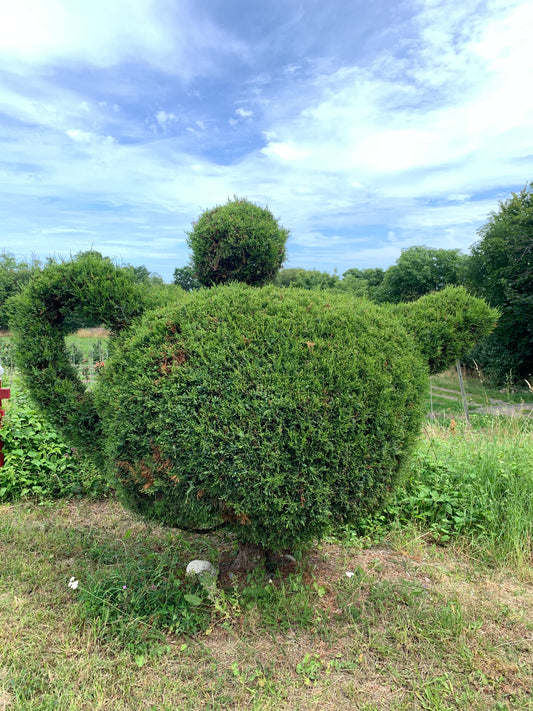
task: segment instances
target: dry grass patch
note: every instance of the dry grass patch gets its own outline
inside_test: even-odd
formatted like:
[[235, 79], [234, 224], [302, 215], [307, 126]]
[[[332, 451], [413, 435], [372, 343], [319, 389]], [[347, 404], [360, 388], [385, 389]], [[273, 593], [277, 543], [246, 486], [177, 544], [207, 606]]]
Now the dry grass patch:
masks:
[[83, 338], [107, 338], [110, 333], [109, 329], [102, 327], [94, 327], [92, 328], [82, 328], [77, 330], [74, 335]]

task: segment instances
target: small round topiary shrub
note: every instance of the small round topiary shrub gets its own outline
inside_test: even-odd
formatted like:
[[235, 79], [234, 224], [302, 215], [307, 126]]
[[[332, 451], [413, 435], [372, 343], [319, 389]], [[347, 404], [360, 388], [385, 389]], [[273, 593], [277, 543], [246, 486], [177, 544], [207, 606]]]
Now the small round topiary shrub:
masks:
[[258, 206], [242, 198], [234, 198], [225, 204], [206, 211], [202, 214], [189, 233], [188, 243], [192, 250], [192, 263], [195, 274], [201, 285], [208, 287], [231, 281], [238, 281], [252, 285], [261, 286], [272, 280], [280, 268], [285, 258], [285, 245], [289, 234], [288, 230], [282, 228], [269, 210]]

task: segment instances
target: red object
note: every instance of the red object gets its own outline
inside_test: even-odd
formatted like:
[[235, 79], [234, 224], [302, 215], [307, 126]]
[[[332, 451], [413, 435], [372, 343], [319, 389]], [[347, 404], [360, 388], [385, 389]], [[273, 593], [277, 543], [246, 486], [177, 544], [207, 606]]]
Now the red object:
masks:
[[[2, 419], [6, 412], [1, 408], [2, 403], [2, 399], [9, 399], [11, 395], [10, 393], [10, 389], [1, 387], [1, 379], [0, 382], [0, 428], [2, 424]], [[0, 467], [4, 466], [4, 456], [2, 452], [3, 447], [3, 443], [0, 438]]]

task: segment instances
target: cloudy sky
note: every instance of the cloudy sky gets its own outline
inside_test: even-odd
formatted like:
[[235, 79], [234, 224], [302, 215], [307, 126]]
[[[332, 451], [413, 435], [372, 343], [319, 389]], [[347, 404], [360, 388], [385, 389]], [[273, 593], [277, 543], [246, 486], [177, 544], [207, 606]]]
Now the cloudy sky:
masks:
[[144, 265], [171, 281], [174, 268], [189, 263], [186, 231], [201, 212], [237, 195], [269, 207], [290, 234], [287, 266], [336, 270], [391, 265], [409, 245], [468, 249], [488, 214], [503, 199], [533, 179], [533, 51], [533, 3], [526, 0], [167, 0], [0, 0], [0, 249], [22, 258], [64, 256], [92, 248], [121, 262]]

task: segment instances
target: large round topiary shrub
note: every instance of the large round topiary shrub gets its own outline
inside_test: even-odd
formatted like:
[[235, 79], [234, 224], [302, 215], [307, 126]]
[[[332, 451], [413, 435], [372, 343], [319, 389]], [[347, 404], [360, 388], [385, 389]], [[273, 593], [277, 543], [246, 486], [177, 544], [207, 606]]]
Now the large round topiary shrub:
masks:
[[135, 331], [119, 341], [97, 390], [98, 406], [104, 424], [107, 460], [112, 462], [124, 493], [135, 510], [171, 525], [206, 526], [225, 520], [243, 541], [279, 551], [322, 535], [336, 521], [348, 521], [377, 507], [394, 483], [419, 428], [427, 385], [427, 368], [404, 329], [382, 308], [333, 294], [314, 294], [301, 290], [257, 289], [235, 284], [184, 297], [179, 304], [156, 313], [151, 312]]
[[289, 232], [280, 225], [269, 210], [258, 206], [242, 198], [235, 198], [224, 205], [204, 211], [189, 233], [188, 243], [192, 250], [192, 263], [195, 274], [201, 285], [208, 287], [231, 281], [238, 281], [252, 285], [261, 286], [272, 280], [280, 268], [285, 258], [285, 246]]
[[[223, 523], [235, 532], [241, 546], [240, 565], [247, 565], [253, 553], [293, 548], [325, 534], [335, 523], [355, 521], [380, 505], [397, 480], [419, 430], [427, 391], [428, 363], [434, 349], [444, 367], [493, 326], [495, 313], [477, 298], [450, 298], [446, 289], [430, 299], [427, 321], [444, 319], [453, 329], [435, 329], [434, 341], [420, 336], [425, 300], [420, 300], [401, 313], [345, 294], [231, 284], [184, 294], [172, 305], [150, 311], [115, 338], [111, 355], [94, 390], [83, 392], [73, 370], [57, 357], [67, 321], [92, 311], [85, 302], [79, 263], [62, 266], [65, 286], [54, 299], [45, 286], [61, 289], [56, 277], [46, 280], [46, 273], [22, 295], [14, 324], [19, 353], [29, 339], [38, 339], [39, 349], [27, 347], [26, 383], [64, 433], [108, 468], [128, 505], [144, 515], [173, 526], [204, 530]], [[101, 274], [107, 295], [119, 295], [122, 276], [105, 268]], [[97, 306], [102, 306], [93, 271], [87, 285]], [[455, 337], [453, 350], [446, 352], [438, 338]], [[116, 304], [112, 298], [108, 304], [116, 319]]]

